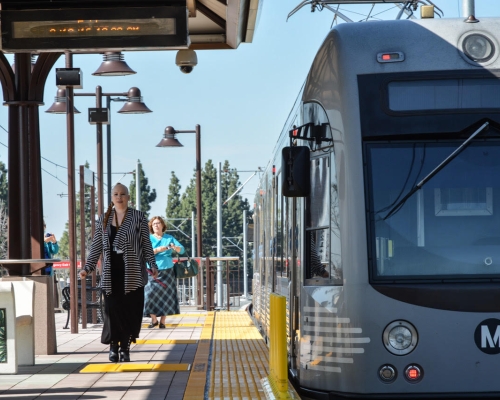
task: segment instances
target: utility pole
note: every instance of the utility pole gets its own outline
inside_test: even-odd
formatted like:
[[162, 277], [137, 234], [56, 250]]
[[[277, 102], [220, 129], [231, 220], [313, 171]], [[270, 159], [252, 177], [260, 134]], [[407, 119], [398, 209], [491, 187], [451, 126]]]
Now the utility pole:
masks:
[[139, 210], [140, 212], [141, 200], [141, 192], [140, 188], [141, 182], [140, 176], [141, 164], [139, 160], [137, 161], [136, 174], [136, 210]]
[[247, 262], [247, 227], [248, 229], [247, 220], [247, 212], [245, 209], [243, 212], [243, 264], [244, 286], [244, 291], [243, 295], [246, 300], [248, 297], [248, 280], [247, 273], [248, 275]]
[[[222, 257], [222, 220], [221, 197], [221, 164], [219, 161], [217, 171], [217, 257]], [[223, 305], [223, 300], [222, 267], [222, 262], [218, 260], [217, 265], [217, 304], [220, 309]], [[229, 304], [229, 297], [227, 301]], [[228, 280], [226, 284], [229, 284]]]

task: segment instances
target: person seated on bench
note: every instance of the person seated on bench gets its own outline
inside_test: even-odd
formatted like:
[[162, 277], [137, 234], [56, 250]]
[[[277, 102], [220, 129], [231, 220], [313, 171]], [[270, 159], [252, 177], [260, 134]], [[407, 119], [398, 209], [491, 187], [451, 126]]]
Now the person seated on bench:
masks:
[[130, 344], [138, 338], [142, 323], [144, 300], [144, 287], [148, 282], [145, 262], [149, 263], [153, 276], [158, 277], [158, 270], [149, 235], [148, 222], [144, 213], [128, 207], [128, 203], [130, 198], [128, 188], [118, 182], [112, 189], [112, 201], [105, 215], [101, 215], [97, 223], [94, 237], [85, 267], [80, 272], [80, 276], [83, 281], [87, 275], [94, 270], [102, 253], [103, 263], [101, 278], [101, 287], [105, 295], [104, 312], [104, 321], [101, 342], [110, 345], [109, 360], [113, 362], [121, 361], [126, 362], [130, 361]]

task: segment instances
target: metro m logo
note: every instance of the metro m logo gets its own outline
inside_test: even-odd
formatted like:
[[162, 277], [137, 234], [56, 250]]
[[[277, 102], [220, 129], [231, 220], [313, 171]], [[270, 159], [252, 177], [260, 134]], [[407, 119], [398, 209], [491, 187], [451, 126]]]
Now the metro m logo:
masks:
[[476, 327], [474, 335], [474, 339], [477, 347], [483, 352], [487, 354], [500, 354], [500, 320], [491, 318], [483, 321]]
[[481, 346], [482, 348], [500, 346], [500, 326], [497, 326], [495, 333], [493, 338], [492, 339], [491, 333], [489, 327], [485, 325], [481, 325]]

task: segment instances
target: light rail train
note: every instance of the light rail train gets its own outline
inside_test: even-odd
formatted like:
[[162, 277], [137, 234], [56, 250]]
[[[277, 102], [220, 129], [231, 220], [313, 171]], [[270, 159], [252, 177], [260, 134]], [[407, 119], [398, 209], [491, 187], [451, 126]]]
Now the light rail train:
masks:
[[285, 124], [256, 193], [254, 216], [254, 243], [253, 316], [266, 340], [269, 336], [269, 293], [287, 296], [288, 359], [290, 379], [303, 396], [322, 399], [487, 398], [500, 398], [500, 149], [500, 18], [482, 18], [471, 23], [461, 19], [428, 19], [343, 23], [331, 30], [318, 51], [304, 85]]

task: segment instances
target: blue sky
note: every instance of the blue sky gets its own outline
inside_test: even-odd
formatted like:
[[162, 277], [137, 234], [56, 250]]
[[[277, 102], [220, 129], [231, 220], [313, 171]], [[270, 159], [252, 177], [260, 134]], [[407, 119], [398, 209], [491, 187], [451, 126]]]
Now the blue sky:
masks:
[[[104, 93], [123, 92], [134, 86], [140, 88], [146, 104], [153, 112], [141, 115], [118, 115], [122, 103], [113, 103], [111, 107], [112, 151], [113, 172], [112, 182], [130, 183], [131, 175], [123, 173], [133, 171], [139, 158], [151, 186], [156, 189], [158, 196], [149, 215], [164, 215], [171, 171], [175, 172], [184, 190], [193, 176], [196, 158], [194, 134], [179, 134], [178, 138], [184, 148], [157, 148], [165, 127], [170, 125], [179, 130], [191, 130], [200, 123], [202, 166], [210, 159], [216, 165], [226, 160], [240, 172], [240, 182], [245, 182], [258, 167], [265, 167], [284, 123], [306, 76], [315, 54], [332, 25], [333, 13], [327, 10], [311, 13], [309, 5], [303, 8], [286, 21], [287, 15], [301, 0], [260, 1], [261, 12], [253, 42], [241, 44], [237, 50], [197, 51], [198, 65], [191, 74], [182, 74], [175, 64], [175, 51], [147, 52], [124, 52], [125, 60], [138, 74], [122, 77], [95, 77], [91, 74], [98, 68], [102, 60], [102, 55], [74, 55], [73, 65], [82, 69], [84, 88], [76, 91], [95, 93], [96, 85], [101, 85]], [[67, 218], [67, 180], [66, 125], [65, 116], [44, 113], [53, 102], [56, 91], [54, 69], [48, 77], [45, 89], [45, 106], [40, 107], [40, 119], [44, 215], [48, 230], [61, 237]], [[82, 113], [75, 116], [76, 166], [89, 162], [92, 170], [96, 171], [96, 139], [95, 126], [87, 123], [87, 109], [95, 106], [95, 97], [75, 97], [75, 105]], [[498, 0], [475, 0], [476, 17], [499, 16]], [[456, 18], [461, 14], [461, 0], [434, 0], [435, 4], [444, 10], [445, 18]], [[372, 5], [345, 5], [339, 9], [354, 21], [364, 20]], [[393, 19], [399, 10], [392, 4], [375, 5], [372, 16], [379, 19]], [[252, 204], [259, 177], [255, 175], [241, 192]], [[7, 132], [0, 130], [0, 160], [7, 164]], [[0, 126], [8, 128], [7, 106], [0, 109]], [[61, 57], [54, 67], [64, 67], [64, 57]]]

